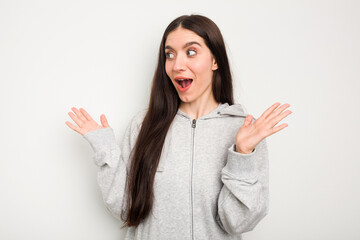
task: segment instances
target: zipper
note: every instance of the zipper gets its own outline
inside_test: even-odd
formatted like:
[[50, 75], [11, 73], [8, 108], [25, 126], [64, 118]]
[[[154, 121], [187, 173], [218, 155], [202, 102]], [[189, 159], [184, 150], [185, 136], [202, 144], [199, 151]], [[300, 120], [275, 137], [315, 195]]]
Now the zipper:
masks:
[[193, 119], [192, 122], [192, 128], [195, 128], [196, 126], [196, 119]]
[[191, 163], [191, 172], [190, 185], [191, 207], [191, 238], [192, 240], [194, 239], [194, 235], [193, 231], [194, 227], [193, 228], [194, 223], [194, 219], [193, 202], [193, 185], [192, 180], [193, 174], [193, 170], [194, 148], [194, 139], [196, 124], [196, 119], [193, 119], [192, 122], [192, 126], [191, 124], [192, 130], [192, 146]]

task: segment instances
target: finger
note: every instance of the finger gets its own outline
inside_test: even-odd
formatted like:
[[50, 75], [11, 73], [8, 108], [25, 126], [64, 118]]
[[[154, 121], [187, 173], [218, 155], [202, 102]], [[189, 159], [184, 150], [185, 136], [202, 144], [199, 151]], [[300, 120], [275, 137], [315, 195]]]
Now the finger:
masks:
[[92, 121], [93, 120], [91, 116], [90, 117], [90, 113], [89, 115], [85, 110], [86, 109], [80, 108], [80, 111], [85, 117], [88, 121]]
[[76, 124], [80, 127], [83, 125], [83, 121], [82, 121], [78, 118], [77, 117], [74, 113], [70, 112], [68, 114]]
[[82, 134], [81, 131], [81, 129], [70, 122], [68, 121], [65, 122], [67, 126], [68, 126], [75, 131], [81, 134]]
[[102, 123], [103, 127], [110, 127], [106, 118], [104, 114], [103, 113], [100, 117], [101, 125]]
[[245, 127], [249, 125], [250, 125], [251, 121], [252, 121], [253, 117], [252, 115], [247, 115], [244, 122], [243, 126]]
[[284, 123], [279, 126], [272, 128], [272, 130], [270, 134], [267, 136], [269, 136], [283, 129], [289, 125], [286, 123]]
[[265, 111], [258, 119], [259, 121], [259, 119], [261, 120], [267, 118], [274, 110], [275, 109], [281, 104], [278, 102], [274, 104]]
[[75, 113], [78, 118], [83, 121], [87, 121], [83, 114], [76, 108], [74, 106], [72, 109]]
[[290, 110], [286, 110], [286, 111], [282, 113], [273, 119], [271, 121], [271, 127], [273, 127], [277, 124], [283, 119], [292, 113]]
[[287, 103], [285, 104], [284, 104], [278, 108], [272, 113], [276, 116], [280, 114], [282, 112], [291, 105]]

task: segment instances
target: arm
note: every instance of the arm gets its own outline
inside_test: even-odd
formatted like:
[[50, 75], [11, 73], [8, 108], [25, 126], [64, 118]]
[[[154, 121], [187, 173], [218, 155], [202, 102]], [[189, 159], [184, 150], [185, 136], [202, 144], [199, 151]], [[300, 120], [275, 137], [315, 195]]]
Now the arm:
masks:
[[284, 110], [291, 105], [285, 104], [277, 108], [281, 103], [275, 103], [264, 112], [259, 118], [255, 120], [252, 115], [247, 115], [235, 138], [236, 146], [232, 145], [229, 149], [227, 163], [221, 173], [221, 178], [224, 185], [220, 192], [218, 200], [218, 211], [216, 219], [221, 227], [230, 234], [240, 234], [252, 230], [257, 224], [268, 212], [269, 185], [268, 182], [268, 153], [266, 141], [267, 137], [287, 127], [286, 123], [276, 126], [277, 123], [293, 112]]
[[246, 154], [239, 153], [235, 151], [235, 144], [228, 149], [228, 161], [221, 173], [221, 179], [224, 184], [220, 192], [218, 200], [218, 210], [216, 219], [221, 228], [230, 234], [234, 235], [243, 233], [252, 230], [257, 224], [268, 212], [269, 193], [268, 174], [268, 152], [265, 138], [257, 145], [252, 153]]
[[93, 159], [98, 167], [99, 165], [98, 178], [98, 183], [100, 187], [105, 205], [114, 217], [120, 220], [121, 213], [124, 208], [123, 200], [126, 187], [126, 181], [129, 168], [129, 160], [131, 151], [135, 144], [140, 127], [137, 115], [126, 128], [124, 137], [120, 146], [117, 145], [113, 129], [109, 127], [88, 132], [83, 136], [90, 144], [94, 151]]

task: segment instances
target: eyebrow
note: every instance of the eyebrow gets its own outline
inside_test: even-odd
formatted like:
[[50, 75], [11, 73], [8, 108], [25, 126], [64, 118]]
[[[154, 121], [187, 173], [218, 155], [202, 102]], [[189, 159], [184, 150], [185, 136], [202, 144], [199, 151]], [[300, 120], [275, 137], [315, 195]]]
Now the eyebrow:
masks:
[[[195, 41], [193, 41], [186, 43], [183, 47], [183, 49], [190, 46], [194, 44], [199, 45], [201, 48], [201, 44]], [[165, 45], [165, 49], [169, 49], [174, 50], [171, 46], [167, 45], [166, 47]]]

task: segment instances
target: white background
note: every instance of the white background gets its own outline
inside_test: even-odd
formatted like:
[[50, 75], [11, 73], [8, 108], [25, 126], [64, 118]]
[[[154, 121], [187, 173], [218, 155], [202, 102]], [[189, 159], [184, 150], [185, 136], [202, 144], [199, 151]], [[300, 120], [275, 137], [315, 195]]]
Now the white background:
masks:
[[119, 1], [87, 1], [83, 0], [39, 1], [0, 0], [0, 229], [0, 239], [60, 239], [105, 239], [109, 240], [122, 239], [119, 224], [106, 210], [96, 181], [97, 168], [92, 161], [92, 150], [86, 140], [65, 125], [65, 121], [72, 121], [68, 115], [72, 107], [83, 107], [99, 122], [100, 113], [106, 115], [119, 143], [126, 126], [134, 114], [146, 107], [161, 37], [167, 25], [175, 18], [184, 14], [199, 13], [211, 18], [220, 28], [225, 40], [234, 77], [236, 102], [244, 104], [247, 111], [257, 117], [274, 102], [289, 103], [293, 112], [285, 121], [290, 126], [268, 138], [270, 161], [270, 212], [253, 231], [243, 235], [245, 240], [317, 240], [360, 239], [359, 223], [360, 181], [359, 147], [360, 121], [359, 107], [360, 103], [360, 1], [333, 0], [223, 1], [134, 1], [123, 3]]

